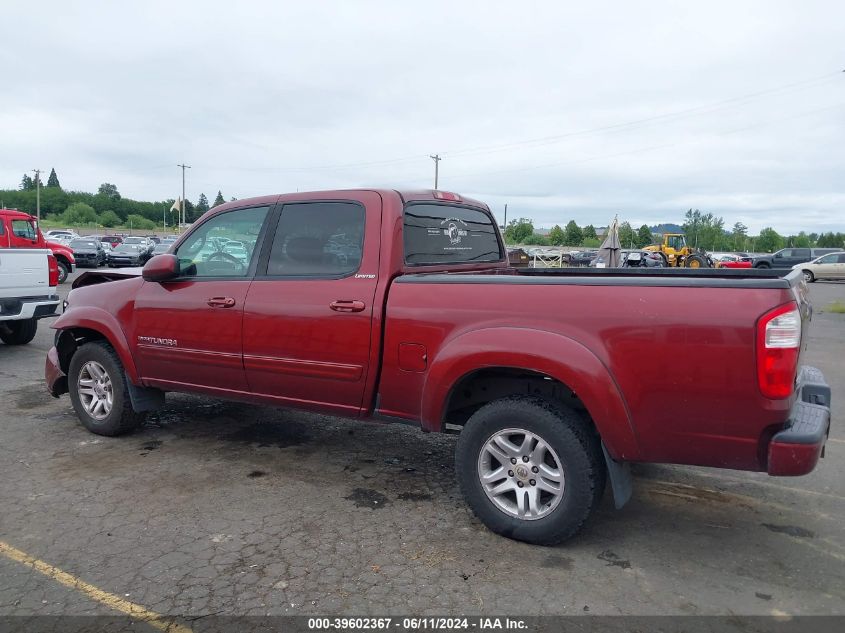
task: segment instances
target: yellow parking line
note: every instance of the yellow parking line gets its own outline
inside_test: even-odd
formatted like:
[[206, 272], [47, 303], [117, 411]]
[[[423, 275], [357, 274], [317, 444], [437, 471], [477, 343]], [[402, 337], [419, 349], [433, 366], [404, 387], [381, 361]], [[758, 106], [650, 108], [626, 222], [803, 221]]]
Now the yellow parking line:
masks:
[[157, 629], [169, 633], [193, 633], [191, 628], [174, 622], [169, 618], [149, 610], [144, 607], [104, 591], [76, 577], [9, 545], [0, 540], [0, 554], [9, 559], [27, 566], [65, 586], [78, 591], [97, 602], [137, 620], [144, 622]]

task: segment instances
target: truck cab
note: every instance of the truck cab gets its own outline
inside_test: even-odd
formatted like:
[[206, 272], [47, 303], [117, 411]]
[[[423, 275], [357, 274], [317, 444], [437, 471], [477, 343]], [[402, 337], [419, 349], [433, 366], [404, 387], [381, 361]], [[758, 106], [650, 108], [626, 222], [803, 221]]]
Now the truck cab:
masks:
[[14, 209], [1, 208], [0, 213], [0, 248], [37, 248], [50, 250], [55, 258], [59, 271], [59, 284], [64, 283], [68, 275], [75, 270], [76, 264], [72, 249], [68, 246], [56, 241], [47, 240], [42, 233], [35, 217], [27, 213]]

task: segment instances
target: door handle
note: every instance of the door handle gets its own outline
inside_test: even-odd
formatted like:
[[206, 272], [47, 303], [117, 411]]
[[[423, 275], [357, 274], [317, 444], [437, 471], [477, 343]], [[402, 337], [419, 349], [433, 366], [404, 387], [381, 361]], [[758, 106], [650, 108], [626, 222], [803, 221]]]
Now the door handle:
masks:
[[362, 312], [365, 308], [365, 304], [363, 301], [355, 300], [334, 300], [329, 307], [333, 310], [339, 312]]
[[212, 307], [221, 307], [226, 308], [233, 307], [236, 302], [234, 298], [228, 297], [212, 297], [207, 300], [207, 304]]

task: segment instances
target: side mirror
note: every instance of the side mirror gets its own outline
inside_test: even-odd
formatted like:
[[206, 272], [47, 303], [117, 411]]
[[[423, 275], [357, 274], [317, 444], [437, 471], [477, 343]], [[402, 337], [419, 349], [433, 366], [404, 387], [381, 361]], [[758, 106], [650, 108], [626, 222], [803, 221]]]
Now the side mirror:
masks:
[[145, 281], [160, 282], [175, 278], [179, 275], [180, 271], [179, 260], [175, 255], [169, 254], [162, 254], [153, 257], [147, 261], [142, 270], [142, 276]]

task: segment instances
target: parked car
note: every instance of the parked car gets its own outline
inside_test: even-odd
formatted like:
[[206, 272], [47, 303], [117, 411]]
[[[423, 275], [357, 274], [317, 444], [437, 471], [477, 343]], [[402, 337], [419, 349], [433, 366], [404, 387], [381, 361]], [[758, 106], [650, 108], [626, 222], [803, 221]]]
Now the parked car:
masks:
[[135, 245], [139, 247], [138, 249], [141, 254], [141, 264], [145, 263], [152, 255], [155, 245], [156, 244], [144, 236], [130, 236], [123, 239], [122, 245]]
[[[632, 484], [628, 462], [656, 462], [760, 471], [779, 476], [807, 474], [818, 464], [830, 425], [830, 390], [819, 370], [800, 366], [799, 355], [808, 338], [811, 310], [800, 271], [758, 271], [748, 278], [713, 269], [659, 271], [558, 269], [553, 272], [511, 267], [492, 214], [483, 203], [444, 191], [345, 190], [268, 196], [225, 203], [202, 215], [171, 253], [153, 257], [142, 270], [88, 271], [76, 278], [45, 365], [47, 388], [55, 397], [67, 392], [80, 422], [93, 433], [116, 436], [138, 427], [147, 411], [164, 406], [166, 392], [187, 392], [358, 418], [401, 421], [430, 432], [459, 431], [454, 468], [465, 499], [483, 523], [495, 532], [532, 543], [555, 544], [576, 534], [601, 500], [607, 478], [618, 508], [628, 500]], [[235, 241], [258, 241], [247, 263], [219, 251], [200, 257], [213, 236], [222, 234]], [[341, 260], [327, 246], [339, 233], [358, 248], [358, 255]], [[723, 367], [730, 358], [730, 378], [722, 371], [670, 371], [681, 359], [693, 359], [697, 368]], [[719, 306], [718, 323], [703, 305]], [[107, 393], [89, 387], [94, 377]]]
[[145, 245], [134, 243], [123, 243], [114, 248], [108, 256], [107, 262], [109, 267], [140, 267], [149, 259], [148, 252]]
[[525, 249], [516, 247], [518, 248], [507, 248], [508, 256], [509, 265], [516, 267], [526, 267], [530, 265], [531, 258], [525, 250]]
[[107, 263], [108, 257], [100, 241], [92, 238], [76, 238], [69, 245], [73, 252], [77, 266], [87, 266], [96, 268]]
[[573, 266], [589, 266], [592, 261], [598, 256], [598, 250], [588, 250], [575, 252], [570, 254], [570, 264]]
[[15, 209], [1, 208], [0, 213], [0, 249], [7, 248], [24, 248], [49, 249], [56, 259], [59, 270], [59, 283], [64, 283], [68, 276], [75, 268], [75, 260], [71, 248], [65, 244], [56, 241], [45, 239], [35, 218], [29, 214]]
[[793, 269], [800, 270], [808, 282], [814, 282], [817, 280], [845, 280], [845, 252], [841, 253], [831, 253], [821, 256], [810, 262], [793, 265]]
[[153, 256], [166, 253], [169, 251], [171, 246], [173, 242], [168, 242], [162, 241], [155, 245], [153, 252]]
[[[660, 253], [636, 249], [632, 250], [626, 249], [620, 250], [620, 260], [619, 267], [641, 267], [646, 268], [665, 267], [665, 262]], [[606, 268], [606, 263], [604, 257], [600, 254], [590, 262], [589, 266], [593, 268]]]
[[842, 248], [786, 248], [778, 251], [771, 255], [759, 256], [754, 258], [752, 264], [754, 268], [792, 268], [797, 264], [809, 262], [823, 255], [834, 252], [843, 252]]
[[80, 237], [77, 232], [69, 229], [56, 229], [47, 231], [44, 235], [45, 239], [54, 241], [65, 242], [69, 242], [76, 238]]
[[[0, 339], [7, 345], [22, 345], [31, 342], [37, 331], [37, 323], [39, 319], [55, 315], [59, 304], [57, 289], [59, 281], [59, 270], [56, 258], [49, 249], [39, 248], [30, 248], [20, 249], [14, 248], [2, 251], [0, 271]], [[14, 367], [8, 366], [10, 371], [14, 371]], [[9, 358], [8, 363], [15, 362]]]
[[109, 243], [112, 248], [114, 248], [123, 242], [123, 237], [119, 235], [109, 235], [100, 237], [100, 241], [104, 243]]

